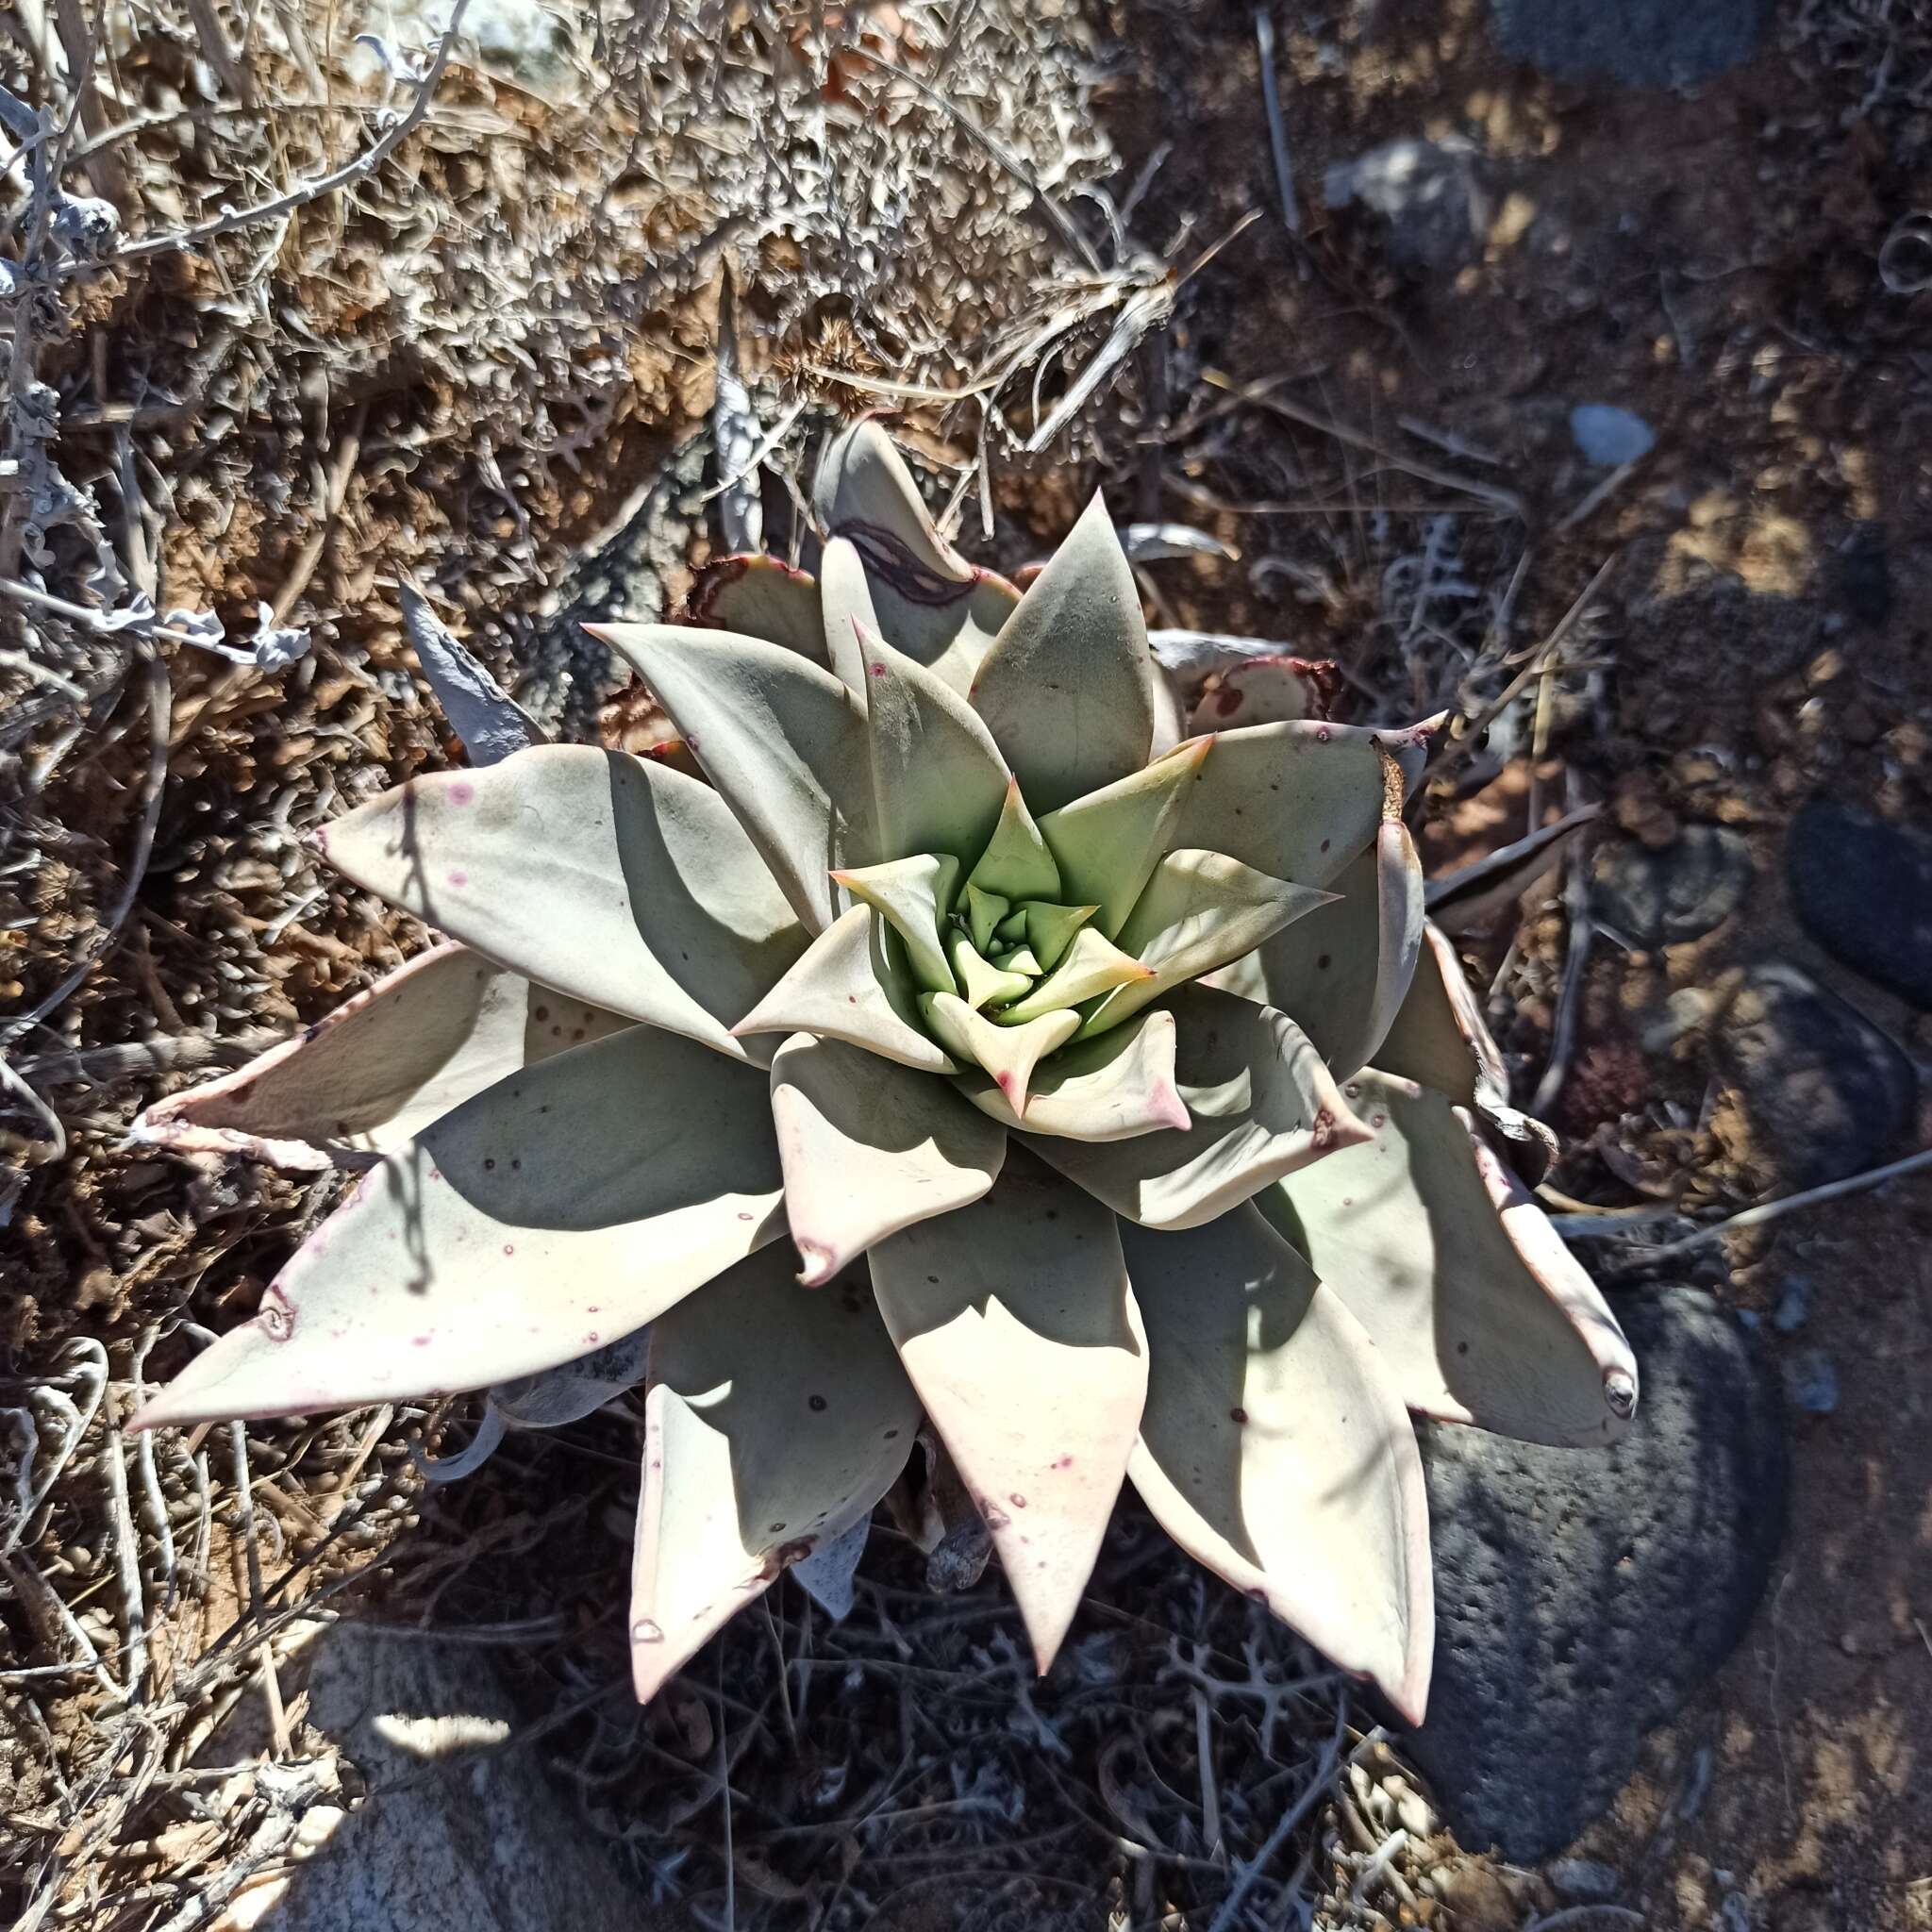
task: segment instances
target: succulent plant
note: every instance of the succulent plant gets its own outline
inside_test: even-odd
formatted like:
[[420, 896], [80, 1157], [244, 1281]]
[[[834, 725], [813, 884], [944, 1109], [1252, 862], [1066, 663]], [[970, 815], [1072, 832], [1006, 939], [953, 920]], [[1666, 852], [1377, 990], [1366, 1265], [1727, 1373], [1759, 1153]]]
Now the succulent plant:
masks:
[[824, 554], [817, 581], [761, 557], [714, 566], [683, 625], [604, 626], [676, 729], [662, 758], [548, 742], [415, 603], [409, 619], [475, 767], [415, 778], [325, 827], [314, 842], [345, 877], [452, 936], [251, 1067], [150, 1108], [140, 1131], [163, 1144], [372, 1170], [265, 1291], [258, 1314], [195, 1358], [141, 1414], [142, 1425], [322, 1410], [493, 1386], [496, 1422], [530, 1418], [529, 1378], [597, 1354], [550, 1413], [580, 1412], [634, 1374], [651, 1324], [631, 1626], [638, 1693], [647, 1698], [739, 1607], [795, 1561], [855, 1546], [927, 1420], [986, 1521], [1043, 1671], [1069, 1625], [1124, 1479], [1181, 1547], [1421, 1717], [1434, 1637], [1426, 1510], [1410, 1410], [1556, 1444], [1607, 1443], [1634, 1411], [1636, 1370], [1616, 1323], [1497, 1150], [1541, 1144], [1507, 1105], [1500, 1068], [1451, 951], [1424, 924], [1418, 861], [1401, 815], [1429, 734], [1319, 723], [1291, 677], [1241, 691], [1241, 714], [1291, 713], [1183, 738], [1191, 700], [1154, 663], [1131, 573], [1098, 496], [1023, 595], [942, 541], [891, 441], [863, 423], [832, 444], [817, 480]]

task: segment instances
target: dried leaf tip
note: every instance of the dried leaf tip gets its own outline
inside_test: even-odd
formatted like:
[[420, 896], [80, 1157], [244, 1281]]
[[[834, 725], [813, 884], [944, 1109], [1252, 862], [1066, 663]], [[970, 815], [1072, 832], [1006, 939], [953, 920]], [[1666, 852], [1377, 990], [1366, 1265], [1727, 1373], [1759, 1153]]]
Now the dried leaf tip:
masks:
[[1399, 762], [1378, 737], [1374, 741], [1382, 774], [1383, 792], [1382, 816], [1384, 823], [1400, 823], [1406, 804], [1406, 781]]

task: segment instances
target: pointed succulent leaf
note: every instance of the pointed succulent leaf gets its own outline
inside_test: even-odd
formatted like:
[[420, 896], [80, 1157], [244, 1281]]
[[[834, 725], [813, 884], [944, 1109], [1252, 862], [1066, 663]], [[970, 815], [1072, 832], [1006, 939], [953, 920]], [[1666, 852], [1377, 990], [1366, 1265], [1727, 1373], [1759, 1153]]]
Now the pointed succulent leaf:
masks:
[[1093, 905], [1064, 905], [1030, 900], [1016, 908], [1017, 924], [1006, 923], [1000, 930], [1017, 942], [1023, 941], [1041, 963], [1043, 971], [1052, 972], [1066, 955], [1075, 938], [1099, 908]]
[[1039, 958], [1030, 946], [1019, 944], [991, 956], [995, 963], [1005, 971], [1022, 975], [1030, 980], [1041, 976], [1044, 970]]
[[793, 1281], [783, 1249], [752, 1257], [658, 1322], [654, 1334], [630, 1615], [630, 1640], [636, 1694], [647, 1702], [717, 1629], [788, 1567], [832, 1543], [865, 1518], [902, 1471], [919, 1428], [919, 1406], [875, 1310], [860, 1291], [808, 1294]]
[[1424, 924], [1423, 944], [1409, 988], [1374, 1058], [1378, 1070], [1438, 1090], [1457, 1105], [1479, 1111], [1507, 1104], [1508, 1091], [1507, 1065], [1488, 1028], [1452, 941], [1434, 924]]
[[1426, 756], [1434, 721], [1397, 733], [1303, 721], [1221, 731], [1191, 791], [1173, 843], [1222, 852], [1265, 873], [1312, 886], [1325, 886], [1370, 842], [1382, 820], [1385, 791], [1379, 746], [1394, 756], [1406, 787], [1413, 787]]
[[871, 1251], [874, 1294], [908, 1374], [989, 1526], [1043, 1672], [1050, 1666], [1091, 1570], [1140, 1424], [1149, 1373], [1145, 1342], [1112, 1215], [1036, 1164], [1015, 1160], [986, 1199], [949, 1217], [918, 1224]]
[[1170, 854], [1159, 862], [1119, 937], [1122, 949], [1152, 969], [1150, 975], [1122, 984], [1088, 1011], [1082, 1028], [1090, 1036], [1115, 1025], [1165, 991], [1241, 957], [1293, 921], [1328, 902], [1324, 892], [1268, 876], [1221, 854], [1184, 849]]
[[[1345, 1080], [1374, 1058], [1408, 991], [1423, 940], [1423, 877], [1412, 841], [1399, 819], [1385, 821], [1374, 841], [1332, 883], [1339, 899], [1272, 937], [1251, 958], [1258, 963], [1258, 990], [1247, 994], [1291, 1015], [1317, 1046], [1337, 1079]], [[1228, 988], [1248, 993], [1245, 984]]]
[[780, 1173], [764, 1074], [725, 1061], [678, 1034], [634, 1026], [510, 1074], [391, 1153], [301, 1248], [265, 1292], [260, 1314], [208, 1349], [142, 1412], [142, 1424], [304, 1413], [476, 1388], [555, 1366], [636, 1329], [784, 1229]]
[[968, 1005], [979, 1010], [995, 1004], [1011, 1001], [1027, 992], [1033, 982], [1027, 975], [994, 966], [983, 955], [966, 933], [954, 931], [945, 942], [946, 954], [958, 986]]
[[1012, 902], [1036, 899], [1053, 901], [1060, 897], [1061, 882], [1058, 869], [1015, 780], [1009, 783], [995, 832], [969, 873], [969, 883]]
[[916, 987], [903, 962], [903, 948], [884, 918], [861, 904], [839, 917], [734, 1030], [743, 1038], [803, 1031], [845, 1041], [890, 1060], [929, 1073], [951, 1074], [957, 1066], [924, 1032], [918, 1008]]
[[834, 538], [825, 546], [821, 565], [821, 624], [825, 659], [853, 696], [861, 712], [867, 708], [867, 693], [861, 638], [881, 633], [861, 556], [848, 539]]
[[969, 878], [964, 894], [964, 908], [968, 921], [968, 929], [973, 945], [984, 956], [992, 946], [994, 927], [1009, 913], [1011, 902], [998, 894], [984, 890]]
[[867, 863], [877, 855], [863, 713], [835, 676], [792, 650], [749, 637], [683, 625], [611, 625], [588, 627], [629, 661], [665, 708], [690, 750], [734, 814], [808, 932], [822, 932], [838, 911], [827, 873], [831, 867]]
[[1079, 1028], [1077, 1013], [1053, 1012], [1023, 1025], [1006, 1026], [995, 1024], [955, 995], [941, 992], [924, 995], [919, 1005], [930, 1030], [950, 1052], [968, 1066], [977, 1066], [991, 1077], [1015, 1113], [1024, 1116], [1035, 1069], [1041, 1058], [1068, 1041]]
[[974, 569], [941, 537], [902, 454], [876, 422], [867, 419], [851, 424], [824, 449], [814, 480], [812, 508], [823, 529], [837, 536], [856, 529], [889, 541], [926, 575], [964, 585], [972, 580]]
[[707, 629], [726, 631], [776, 644], [822, 664], [826, 663], [826, 641], [821, 611], [821, 591], [811, 575], [766, 554], [718, 557], [700, 572], [688, 599], [683, 621]]
[[[1018, 592], [1001, 577], [969, 564], [937, 531], [903, 458], [874, 424], [861, 423], [842, 434], [827, 450], [819, 469], [814, 493], [816, 512], [828, 538], [848, 540], [861, 559], [878, 631], [914, 660], [931, 669], [949, 687], [963, 695], [993, 640], [1019, 601]], [[827, 594], [828, 626], [833, 599]]]
[[1613, 1441], [1635, 1408], [1636, 1364], [1612, 1314], [1537, 1206], [1503, 1166], [1470, 1117], [1441, 1095], [1366, 1069], [1343, 1089], [1371, 1136], [1271, 1190], [1257, 1203], [1366, 1327], [1410, 1408], [1533, 1441], [1581, 1447]]
[[1073, 530], [1024, 594], [980, 666], [972, 688], [973, 701], [1031, 801], [1046, 811], [1142, 770], [1148, 760], [1154, 724], [1154, 672], [1135, 577], [1097, 491]]
[[1177, 1023], [1177, 1087], [1191, 1122], [1186, 1131], [1161, 1131], [1102, 1144], [1063, 1138], [1028, 1140], [1033, 1151], [1128, 1220], [1159, 1229], [1192, 1228], [1224, 1213], [1280, 1177], [1369, 1137], [1309, 1041], [1287, 1016], [1226, 993], [1189, 986], [1166, 1002]]
[[1254, 656], [1221, 672], [1196, 703], [1191, 721], [1191, 731], [1215, 731], [1322, 717], [1322, 689], [1312, 674], [1324, 669], [1332, 676], [1333, 666], [1323, 667], [1284, 652]]
[[649, 1357], [650, 1329], [643, 1326], [560, 1366], [498, 1385], [490, 1391], [491, 1405], [510, 1424], [527, 1428], [555, 1428], [580, 1420], [610, 1403], [642, 1378]]
[[848, 1529], [828, 1541], [822, 1541], [813, 1551], [791, 1566], [791, 1575], [834, 1623], [841, 1622], [850, 1612], [856, 1600], [856, 1573], [869, 1541], [872, 1518], [868, 1515], [855, 1522]]
[[181, 1151], [243, 1155], [292, 1169], [316, 1171], [338, 1163], [361, 1167], [503, 1076], [566, 1046], [617, 1031], [630, 1022], [550, 992], [456, 944], [428, 950], [335, 1009], [317, 1024], [228, 1074], [156, 1103], [132, 1126], [136, 1140]]
[[1041, 823], [1041, 832], [1060, 869], [1063, 897], [1095, 902], [1097, 925], [1107, 937], [1117, 938], [1162, 855], [1176, 841], [1174, 835], [1201, 770], [1211, 760], [1214, 739], [1192, 740], [1141, 771], [1051, 812]]
[[1400, 1398], [1360, 1324], [1251, 1207], [1244, 1206], [1196, 1230], [1162, 1234], [1123, 1225], [1122, 1243], [1150, 1341], [1149, 1400], [1128, 1475], [1153, 1513], [1175, 1542], [1237, 1590], [1257, 1597], [1344, 1669], [1369, 1675], [1412, 1724], [1423, 1721], [1432, 1657], [1434, 1617], [1426, 1497], [1417, 1442]]
[[726, 1028], [763, 995], [802, 953], [808, 939], [751, 842], [717, 791], [647, 760], [576, 745], [533, 747], [488, 769], [419, 777], [335, 821], [314, 835], [323, 856], [350, 878], [508, 968], [575, 1000], [687, 1035], [734, 1058], [749, 1057]]
[[942, 934], [952, 905], [959, 872], [959, 861], [949, 854], [925, 854], [858, 870], [834, 872], [833, 880], [888, 919], [903, 942], [913, 976], [927, 991], [956, 992], [958, 989], [942, 945]]
[[406, 632], [447, 721], [461, 741], [473, 766], [487, 766], [528, 746], [547, 742], [547, 734], [505, 691], [490, 672], [447, 629], [413, 585], [404, 582], [398, 591]]
[[1071, 942], [1056, 968], [1027, 988], [1023, 978], [1021, 991], [1025, 994], [995, 1015], [1001, 1024], [1017, 1025], [1055, 1011], [1070, 1008], [1124, 984], [1149, 978], [1154, 970], [1122, 950], [1090, 925], [1075, 931]]
[[804, 1263], [799, 1279], [814, 1289], [829, 1281], [875, 1241], [914, 1223], [958, 1208], [985, 1195], [998, 1174], [1005, 1153], [1006, 1131], [964, 1103], [946, 1084], [846, 1043], [800, 1033], [788, 1040], [772, 1063], [772, 1104], [791, 1234]]
[[971, 864], [979, 857], [999, 824], [1011, 778], [984, 726], [962, 699], [930, 673], [871, 633], [861, 633], [880, 854], [889, 858], [944, 852]]
[[[1092, 1141], [1115, 1141], [1166, 1129], [1186, 1129], [1191, 1122], [1175, 1082], [1175, 1024], [1172, 1013], [1158, 1008], [1092, 1040], [1065, 1047], [1040, 1068], [1026, 1102], [1024, 1126], [1028, 1132]], [[966, 1069], [955, 1084], [983, 1112], [1011, 1128], [1024, 1124], [999, 1087], [977, 1069]]]

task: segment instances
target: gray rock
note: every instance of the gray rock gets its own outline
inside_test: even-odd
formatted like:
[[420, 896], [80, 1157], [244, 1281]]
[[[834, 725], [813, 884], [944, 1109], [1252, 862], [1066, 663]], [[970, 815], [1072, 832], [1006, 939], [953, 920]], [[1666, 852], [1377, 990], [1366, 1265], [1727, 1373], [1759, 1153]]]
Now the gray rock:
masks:
[[1324, 178], [1324, 199], [1331, 209], [1357, 204], [1388, 221], [1390, 258], [1404, 267], [1430, 269], [1457, 268], [1474, 259], [1489, 228], [1492, 203], [1482, 177], [1479, 151], [1464, 137], [1450, 136], [1437, 142], [1409, 138], [1394, 139], [1355, 158], [1330, 167]]
[[1621, 1888], [1619, 1874], [1611, 1867], [1600, 1861], [1582, 1858], [1567, 1858], [1555, 1861], [1547, 1869], [1546, 1875], [1558, 1895], [1568, 1901], [1597, 1903], [1613, 1899]]
[[1751, 968], [1718, 1022], [1715, 1042], [1718, 1066], [1739, 1089], [1760, 1143], [1793, 1187], [1808, 1187], [1859, 1173], [1887, 1159], [1915, 1122], [1919, 1084], [1911, 1061], [1889, 1037], [1856, 1009], [1821, 988], [1795, 968], [1766, 962]]
[[1611, 467], [1633, 461], [1648, 453], [1656, 444], [1656, 433], [1641, 416], [1616, 405], [1581, 403], [1571, 409], [1569, 421], [1573, 441], [1579, 451], [1591, 463]]
[[1817, 942], [1842, 963], [1921, 1008], [1932, 1008], [1932, 837], [1896, 826], [1823, 797], [1808, 802], [1792, 822], [1787, 846], [1787, 875], [1793, 910]]
[[1742, 906], [1756, 875], [1748, 843], [1738, 832], [1711, 824], [1690, 824], [1669, 845], [1653, 849], [1630, 840], [1606, 844], [1597, 854], [1591, 873], [1592, 908], [1620, 935], [1644, 947], [1680, 943], [1705, 936]]
[[1839, 1406], [1840, 1389], [1837, 1368], [1830, 1355], [1821, 1348], [1807, 1348], [1790, 1357], [1785, 1367], [1786, 1385], [1792, 1405], [1807, 1414], [1823, 1415], [1833, 1413]]
[[1574, 82], [1607, 81], [1634, 88], [1681, 87], [1706, 81], [1750, 59], [1757, 49], [1772, 11], [1769, 0], [1490, 0], [1496, 41], [1509, 57], [1527, 62], [1553, 79]]
[[370, 1633], [346, 1621], [320, 1638], [310, 1680], [310, 1721], [338, 1742], [370, 1787], [369, 1797], [289, 1874], [265, 1923], [276, 1932], [442, 1932], [451, 1925], [514, 1926], [521, 1932], [643, 1932], [659, 1920], [564, 1800], [546, 1784], [536, 1751], [496, 1749], [513, 1731], [513, 1705], [476, 1645]]
[[1623, 1298], [1617, 1307], [1642, 1370], [1643, 1402], [1627, 1437], [1609, 1452], [1556, 1451], [1450, 1425], [1420, 1424], [1435, 1552], [1438, 1636], [1428, 1723], [1409, 1739], [1409, 1751], [1444, 1806], [1447, 1824], [1465, 1847], [1498, 1846], [1510, 1860], [1537, 1862], [1564, 1848], [1607, 1807], [1636, 1764], [1641, 1739], [1700, 1690], [1740, 1637], [1758, 1601], [1785, 1527], [1787, 1433], [1777, 1382], [1760, 1352], [1707, 1293], [1672, 1287]]
[[1809, 1318], [1813, 1293], [1813, 1284], [1807, 1276], [1794, 1275], [1784, 1286], [1773, 1317], [1774, 1324], [1781, 1334], [1792, 1334], [1802, 1328]]

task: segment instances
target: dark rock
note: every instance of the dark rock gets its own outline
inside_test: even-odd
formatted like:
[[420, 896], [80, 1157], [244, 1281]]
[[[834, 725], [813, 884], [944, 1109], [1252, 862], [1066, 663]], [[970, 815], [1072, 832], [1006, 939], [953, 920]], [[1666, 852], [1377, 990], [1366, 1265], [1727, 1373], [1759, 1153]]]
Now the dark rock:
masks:
[[1642, 1371], [1642, 1403], [1626, 1439], [1606, 1453], [1541, 1448], [1462, 1427], [1420, 1424], [1434, 1540], [1438, 1635], [1428, 1721], [1408, 1745], [1444, 1807], [1448, 1825], [1466, 1847], [1498, 1846], [1510, 1860], [1537, 1862], [1565, 1847], [1607, 1807], [1636, 1764], [1641, 1739], [1700, 1690], [1740, 1639], [1760, 1596], [1785, 1527], [1787, 1433], [1777, 1382], [1760, 1352], [1707, 1294], [1674, 1287], [1627, 1297], [1617, 1307]]
[[1879, 627], [1890, 618], [1893, 600], [1887, 535], [1882, 524], [1860, 523], [1836, 552], [1831, 575], [1836, 597], [1856, 623], [1866, 628]]
[[1391, 260], [1405, 268], [1442, 270], [1462, 266], [1477, 258], [1491, 221], [1492, 202], [1484, 181], [1479, 152], [1467, 139], [1450, 135], [1438, 142], [1401, 137], [1328, 169], [1324, 181], [1324, 199], [1331, 209], [1357, 204], [1384, 218], [1388, 225], [1388, 251]]
[[1574, 82], [1610, 81], [1637, 89], [1696, 85], [1743, 63], [1757, 53], [1772, 10], [1768, 0], [1491, 0], [1496, 40], [1508, 56], [1529, 63], [1553, 79]]
[[1715, 1041], [1718, 1065], [1739, 1089], [1764, 1153], [1775, 1160], [1784, 1177], [1796, 1187], [1813, 1186], [1858, 1173], [1884, 1161], [1915, 1121], [1919, 1082], [1910, 1060], [1890, 1038], [1852, 1007], [1819, 987], [1796, 968], [1768, 963], [1752, 967], [1720, 1019]]
[[1932, 1008], [1932, 840], [1821, 797], [1807, 804], [1791, 823], [1787, 850], [1788, 883], [1794, 910], [1811, 937], [1838, 960], [1921, 1008]]
[[1560, 1897], [1570, 1901], [1598, 1903], [1614, 1899], [1621, 1889], [1621, 1880], [1615, 1869], [1600, 1861], [1579, 1858], [1568, 1858], [1556, 1861], [1548, 1868], [1547, 1876]]
[[1793, 1275], [1784, 1286], [1773, 1317], [1774, 1324], [1780, 1333], [1791, 1334], [1803, 1327], [1809, 1317], [1814, 1291], [1812, 1282], [1807, 1275]]
[[1620, 935], [1644, 947], [1681, 943], [1704, 936], [1738, 909], [1747, 896], [1755, 875], [1748, 842], [1736, 831], [1709, 824], [1690, 824], [1668, 845], [1653, 849], [1630, 840], [1606, 845], [1598, 852], [1591, 874], [1593, 909]]
[[1786, 1385], [1792, 1406], [1805, 1413], [1822, 1415], [1833, 1413], [1839, 1406], [1840, 1389], [1837, 1368], [1829, 1354], [1818, 1347], [1800, 1351], [1788, 1359], [1785, 1368]]

